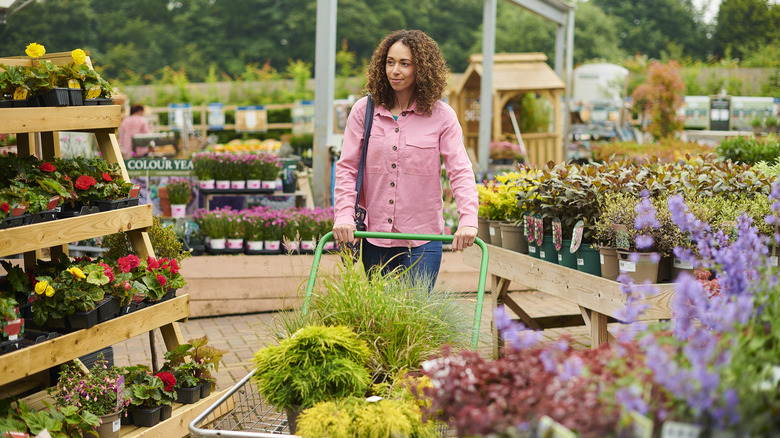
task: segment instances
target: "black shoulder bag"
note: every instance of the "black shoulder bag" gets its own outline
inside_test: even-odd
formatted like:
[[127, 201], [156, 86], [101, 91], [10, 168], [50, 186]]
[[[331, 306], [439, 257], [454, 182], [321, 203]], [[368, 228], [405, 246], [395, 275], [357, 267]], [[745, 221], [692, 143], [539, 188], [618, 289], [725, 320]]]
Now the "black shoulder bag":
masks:
[[366, 210], [359, 206], [360, 199], [364, 174], [364, 170], [370, 134], [373, 121], [374, 101], [369, 93], [367, 101], [366, 112], [364, 123], [364, 134], [362, 146], [361, 157], [357, 175], [356, 184], [355, 217], [355, 225], [357, 231], [366, 231], [365, 219], [366, 217]]

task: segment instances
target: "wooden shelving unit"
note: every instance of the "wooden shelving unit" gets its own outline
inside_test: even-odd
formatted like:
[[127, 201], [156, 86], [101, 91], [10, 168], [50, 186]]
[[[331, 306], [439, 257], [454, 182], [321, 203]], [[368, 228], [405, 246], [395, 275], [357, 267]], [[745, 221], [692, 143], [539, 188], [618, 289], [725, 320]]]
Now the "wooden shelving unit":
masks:
[[[184, 343], [177, 323], [189, 317], [189, 295], [184, 295], [130, 314], [32, 346], [0, 356], [0, 394], [10, 395], [25, 387], [25, 381], [50, 368], [152, 330], [160, 329], [167, 350]], [[94, 132], [103, 158], [120, 166], [124, 179], [129, 180], [116, 135], [120, 122], [120, 107], [116, 105], [90, 106], [0, 109], [0, 133], [16, 134], [18, 155], [23, 156], [36, 155], [45, 160], [60, 156], [59, 131]], [[140, 205], [135, 207], [0, 230], [0, 257], [23, 253], [26, 268], [36, 264], [42, 248], [49, 248], [52, 254], [67, 251], [67, 243], [119, 232], [127, 233], [136, 254], [140, 257], [155, 256], [146, 229], [153, 224], [152, 205]], [[219, 394], [214, 395], [196, 404], [177, 406], [172, 418], [152, 428], [123, 427], [122, 436], [186, 436], [189, 421], [206, 408]]]

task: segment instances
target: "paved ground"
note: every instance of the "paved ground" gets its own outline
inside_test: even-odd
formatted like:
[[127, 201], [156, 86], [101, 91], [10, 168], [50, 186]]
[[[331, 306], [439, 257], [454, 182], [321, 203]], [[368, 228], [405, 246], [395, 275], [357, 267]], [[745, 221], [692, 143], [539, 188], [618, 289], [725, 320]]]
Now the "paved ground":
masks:
[[[207, 318], [193, 318], [180, 325], [184, 341], [207, 335], [211, 345], [228, 351], [224, 357], [216, 374], [218, 389], [227, 389], [251, 371], [253, 353], [273, 341], [270, 329], [277, 312]], [[140, 363], [151, 366], [149, 335], [145, 334], [114, 345], [113, 349], [115, 364], [121, 366]], [[568, 305], [545, 294], [531, 291], [520, 293], [532, 316], [557, 313]], [[490, 295], [485, 295], [481, 322], [480, 343], [480, 351], [489, 354], [491, 312]], [[549, 330], [545, 331], [545, 337], [550, 340], [556, 339], [563, 333], [573, 335], [580, 348], [587, 348], [590, 343], [585, 327], [573, 328]], [[155, 331], [155, 344], [160, 364], [163, 360], [162, 355], [164, 347], [159, 331]], [[463, 296], [463, 305], [473, 309], [476, 303], [476, 294]], [[576, 308], [566, 310], [576, 312]]]

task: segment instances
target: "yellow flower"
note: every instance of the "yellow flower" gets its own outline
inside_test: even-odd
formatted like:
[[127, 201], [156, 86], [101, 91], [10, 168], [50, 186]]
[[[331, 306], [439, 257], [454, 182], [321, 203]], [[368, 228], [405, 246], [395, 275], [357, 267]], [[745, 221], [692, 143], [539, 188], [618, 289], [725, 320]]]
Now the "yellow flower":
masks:
[[44, 46], [34, 42], [30, 44], [26, 47], [25, 53], [29, 56], [33, 58], [37, 58], [44, 55], [46, 52]]
[[74, 277], [82, 279], [86, 278], [85, 274], [83, 272], [80, 268], [76, 267], [72, 267], [66, 270], [74, 276]]
[[80, 65], [85, 63], [86, 58], [86, 54], [83, 50], [79, 48], [79, 49], [72, 50], [71, 55], [76, 65]]
[[45, 281], [40, 281], [36, 283], [35, 288], [34, 287], [35, 291], [38, 295], [44, 294], [46, 291], [47, 287], [49, 287], [48, 282], [44, 280]]
[[53, 296], [55, 292], [52, 286], [47, 286], [45, 291], [45, 295], [48, 297], [52, 297]]

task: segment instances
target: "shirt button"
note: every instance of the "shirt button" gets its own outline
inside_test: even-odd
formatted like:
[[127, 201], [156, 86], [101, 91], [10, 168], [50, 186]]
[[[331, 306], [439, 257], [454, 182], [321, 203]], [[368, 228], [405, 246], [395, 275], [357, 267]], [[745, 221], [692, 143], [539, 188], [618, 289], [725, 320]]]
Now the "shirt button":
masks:
[[392, 219], [388, 219], [388, 223], [392, 223]]
[[394, 204], [394, 200], [390, 199], [389, 202], [390, 204]]
[[394, 163], [390, 166], [394, 169], [396, 168], [396, 164]]
[[407, 111], [406, 113], [405, 111], [400, 114], [405, 117], [407, 115]]
[[399, 132], [399, 128], [395, 128], [395, 131], [396, 133]]
[[397, 146], [393, 146], [392, 149], [393, 151], [397, 150]]
[[391, 187], [395, 187], [395, 183], [393, 182], [391, 182], [390, 185]]

